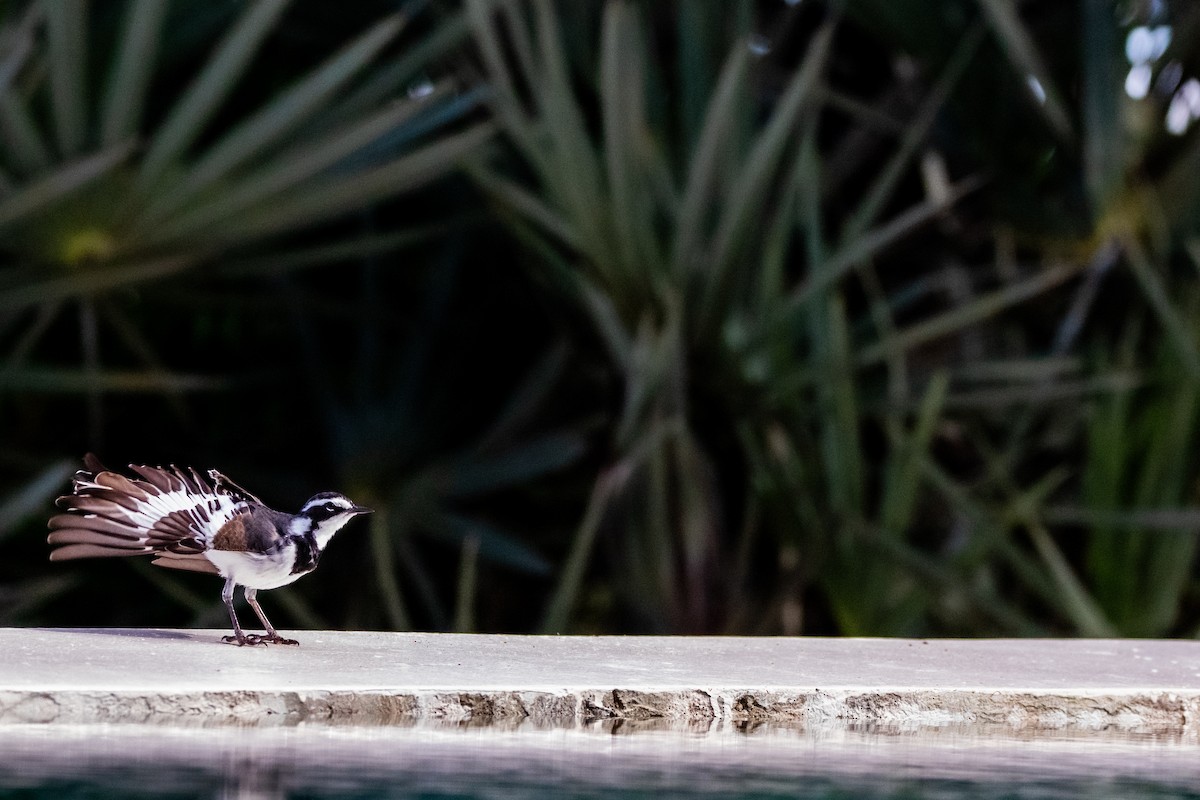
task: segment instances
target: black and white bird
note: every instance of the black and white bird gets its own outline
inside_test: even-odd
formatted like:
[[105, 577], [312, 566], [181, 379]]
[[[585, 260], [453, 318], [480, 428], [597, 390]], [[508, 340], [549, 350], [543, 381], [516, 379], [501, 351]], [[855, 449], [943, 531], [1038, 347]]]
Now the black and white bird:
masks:
[[[317, 493], [294, 515], [274, 510], [214, 469], [204, 479], [192, 468], [129, 465], [136, 479], [108, 470], [90, 453], [84, 459], [85, 468], [74, 475], [73, 493], [59, 498], [56, 504], [65, 511], [49, 519], [50, 560], [121, 556], [150, 556], [156, 566], [216, 574], [226, 579], [222, 595], [235, 632], [223, 640], [241, 645], [266, 644], [299, 644], [296, 640], [283, 638], [270, 623], [256, 599], [257, 591], [288, 585], [316, 568], [320, 556], [334, 534], [354, 517], [372, 511], [335, 492]], [[232, 604], [236, 586], [243, 586], [245, 599], [264, 625], [265, 635], [245, 634]]]

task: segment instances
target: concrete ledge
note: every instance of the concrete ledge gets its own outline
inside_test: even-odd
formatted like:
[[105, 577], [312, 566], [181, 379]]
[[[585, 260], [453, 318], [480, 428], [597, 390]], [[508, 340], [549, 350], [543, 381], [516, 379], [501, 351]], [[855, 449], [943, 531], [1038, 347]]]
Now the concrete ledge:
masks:
[[805, 728], [863, 726], [901, 731], [995, 727], [1008, 732], [1078, 732], [1113, 730], [1194, 743], [1200, 740], [1200, 642], [1079, 640], [928, 640], [641, 637], [548, 637], [346, 632], [298, 632], [301, 647], [238, 648], [219, 642], [223, 631], [0, 629], [0, 723], [100, 723], [304, 725], [490, 725], [531, 730], [599, 727], [605, 730], [671, 728], [700, 732], [777, 725]]

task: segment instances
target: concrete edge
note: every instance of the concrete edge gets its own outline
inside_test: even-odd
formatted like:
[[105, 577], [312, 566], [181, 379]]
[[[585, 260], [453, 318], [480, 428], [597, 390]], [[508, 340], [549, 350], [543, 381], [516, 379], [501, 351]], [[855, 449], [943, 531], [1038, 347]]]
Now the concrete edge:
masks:
[[1200, 690], [1105, 692], [983, 691], [946, 689], [888, 690], [850, 688], [807, 692], [753, 689], [630, 690], [617, 688], [552, 691], [253, 691], [165, 692], [64, 690], [47, 691], [0, 690], [0, 724], [136, 723], [181, 726], [238, 725], [269, 726], [321, 725], [412, 726], [494, 726], [506, 729], [587, 728], [638, 730], [671, 729], [703, 733], [730, 726], [745, 730], [764, 725], [804, 728], [875, 726], [900, 732], [965, 726], [995, 728], [1011, 733], [1053, 731], [1114, 731], [1155, 736], [1177, 741], [1200, 741]]

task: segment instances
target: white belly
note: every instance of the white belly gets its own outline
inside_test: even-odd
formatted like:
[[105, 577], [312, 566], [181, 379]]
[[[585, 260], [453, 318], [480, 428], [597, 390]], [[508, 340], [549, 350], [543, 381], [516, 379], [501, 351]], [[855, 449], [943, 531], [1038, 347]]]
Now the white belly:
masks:
[[294, 544], [288, 544], [270, 556], [240, 551], [209, 550], [203, 554], [216, 566], [222, 577], [231, 578], [236, 584], [255, 589], [272, 589], [292, 583], [299, 578], [302, 574], [292, 574], [291, 569], [294, 562], [295, 548]]

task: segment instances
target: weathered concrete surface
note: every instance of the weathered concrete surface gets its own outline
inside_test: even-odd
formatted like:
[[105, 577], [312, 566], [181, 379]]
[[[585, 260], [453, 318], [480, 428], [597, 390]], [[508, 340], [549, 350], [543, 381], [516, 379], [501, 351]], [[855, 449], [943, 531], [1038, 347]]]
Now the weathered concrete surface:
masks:
[[592, 725], [635, 728], [684, 727], [702, 732], [729, 725], [874, 726], [897, 730], [994, 726], [1010, 731], [1090, 731], [1111, 729], [1193, 742], [1200, 740], [1200, 642], [1079, 640], [906, 640], [788, 638], [542, 637], [306, 631], [300, 647], [235, 647], [219, 642], [223, 631], [0, 629], [0, 723], [85, 723], [106, 722], [287, 725], [316, 722], [409, 725], [436, 723], [558, 729]]

